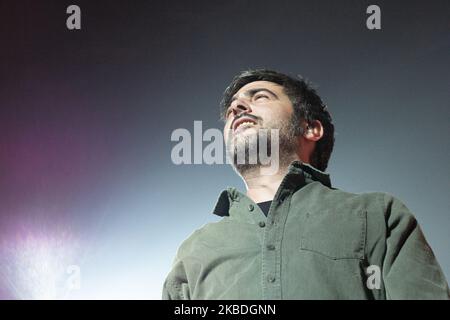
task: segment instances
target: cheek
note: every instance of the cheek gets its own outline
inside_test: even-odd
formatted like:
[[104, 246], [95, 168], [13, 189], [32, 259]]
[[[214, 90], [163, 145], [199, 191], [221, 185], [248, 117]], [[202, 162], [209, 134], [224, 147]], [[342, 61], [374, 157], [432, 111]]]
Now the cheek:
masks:
[[281, 107], [280, 105], [280, 107], [274, 110], [272, 110], [272, 119], [277, 120], [287, 120], [291, 118], [292, 116], [292, 109], [285, 107]]
[[283, 110], [275, 110], [271, 109], [273, 110], [268, 110], [262, 114], [261, 115], [264, 124], [270, 124], [270, 123], [274, 124], [286, 121], [286, 120], [290, 119], [291, 115]]

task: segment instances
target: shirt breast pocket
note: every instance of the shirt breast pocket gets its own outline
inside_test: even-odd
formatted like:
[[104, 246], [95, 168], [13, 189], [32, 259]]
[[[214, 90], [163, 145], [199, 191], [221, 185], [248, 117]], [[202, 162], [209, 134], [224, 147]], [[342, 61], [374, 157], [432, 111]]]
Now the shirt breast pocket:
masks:
[[353, 212], [344, 212], [340, 213], [336, 211], [331, 210], [327, 211], [306, 213], [303, 224], [300, 249], [304, 251], [308, 251], [320, 254], [334, 260], [343, 259], [364, 259], [366, 236], [367, 212], [362, 210]]

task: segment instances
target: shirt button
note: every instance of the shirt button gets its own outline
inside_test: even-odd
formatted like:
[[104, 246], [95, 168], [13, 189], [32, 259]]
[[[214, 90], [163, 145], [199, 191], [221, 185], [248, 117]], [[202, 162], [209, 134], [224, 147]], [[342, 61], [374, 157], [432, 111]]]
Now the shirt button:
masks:
[[249, 204], [248, 209], [251, 213], [254, 209], [254, 205], [253, 204]]
[[270, 250], [275, 250], [275, 246], [273, 244], [269, 244], [268, 246], [267, 244], [267, 249]]
[[276, 279], [275, 278], [273, 275], [269, 275], [267, 279], [268, 281], [268, 282], [272, 283], [275, 282]]
[[260, 221], [258, 225], [260, 226], [258, 227], [264, 228], [265, 226], [265, 222], [264, 221]]

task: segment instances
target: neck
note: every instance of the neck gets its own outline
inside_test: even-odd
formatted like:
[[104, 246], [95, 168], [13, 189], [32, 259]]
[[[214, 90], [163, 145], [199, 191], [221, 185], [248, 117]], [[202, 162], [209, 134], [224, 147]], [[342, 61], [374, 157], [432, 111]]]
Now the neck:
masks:
[[285, 175], [287, 174], [289, 165], [292, 161], [301, 159], [297, 155], [289, 157], [285, 157], [286, 161], [280, 164], [278, 170], [274, 173], [270, 175], [264, 175], [264, 168], [261, 166], [254, 167], [242, 174], [242, 178], [244, 179], [247, 189], [246, 195], [256, 203], [273, 200], [274, 197]]

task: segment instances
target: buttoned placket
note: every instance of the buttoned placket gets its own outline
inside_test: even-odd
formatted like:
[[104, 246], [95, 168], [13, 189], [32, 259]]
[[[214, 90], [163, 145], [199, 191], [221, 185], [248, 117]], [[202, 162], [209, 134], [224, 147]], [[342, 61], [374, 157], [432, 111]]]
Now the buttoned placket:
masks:
[[290, 198], [289, 191], [281, 189], [282, 193], [275, 197], [269, 210], [267, 218], [267, 225], [264, 231], [262, 247], [262, 258], [263, 264], [262, 268], [263, 292], [263, 299], [282, 299], [281, 264], [282, 257], [281, 244], [283, 238], [285, 222], [289, 211], [289, 202]]
[[[267, 216], [268, 226], [264, 231], [263, 242], [262, 261], [263, 299], [282, 299], [282, 283], [281, 264], [282, 258], [281, 243], [283, 239], [285, 226], [290, 207], [290, 200], [295, 189], [304, 185], [304, 176], [297, 168], [293, 167], [283, 179], [275, 195]], [[301, 180], [296, 180], [301, 176]]]
[[282, 299], [282, 282], [281, 265], [282, 257], [281, 244], [283, 239], [285, 226], [290, 208], [290, 203], [293, 193], [300, 188], [305, 185], [305, 176], [301, 169], [294, 165], [282, 181], [273, 200], [266, 217], [258, 205], [247, 196], [233, 188], [228, 188], [228, 195], [232, 203], [229, 215], [243, 221], [254, 224], [259, 236], [261, 248], [261, 263], [262, 299]]
[[281, 266], [282, 257], [281, 244], [283, 237], [285, 224], [289, 210], [290, 199], [292, 190], [284, 187], [288, 184], [289, 176], [281, 184], [270, 207], [267, 218], [258, 205], [247, 196], [243, 194], [234, 196], [234, 201], [239, 201], [239, 207], [251, 217], [260, 235], [260, 240], [262, 259], [261, 277], [262, 285], [262, 299], [282, 299]]

